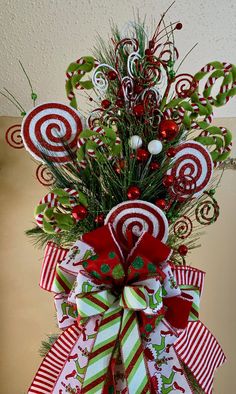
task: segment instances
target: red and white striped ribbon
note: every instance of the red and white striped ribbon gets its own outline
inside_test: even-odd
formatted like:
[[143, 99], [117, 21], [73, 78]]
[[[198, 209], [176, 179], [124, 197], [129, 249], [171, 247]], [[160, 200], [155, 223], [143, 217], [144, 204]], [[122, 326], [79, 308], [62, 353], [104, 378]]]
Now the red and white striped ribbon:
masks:
[[54, 386], [63, 367], [80, 333], [80, 329], [75, 325], [74, 326], [70, 326], [67, 330], [63, 332], [55, 343], [52, 347], [50, 351], [44, 359], [34, 379], [28, 392], [28, 394], [44, 394], [53, 393]]
[[198, 383], [206, 394], [211, 394], [212, 390], [214, 374], [215, 370], [225, 362], [226, 358], [221, 347], [216, 339], [208, 329], [204, 325], [201, 321], [189, 322], [186, 330], [184, 330], [174, 345], [176, 352], [183, 363], [186, 364], [193, 374]]
[[188, 284], [189, 285], [196, 287], [198, 287], [200, 291], [200, 294], [202, 294], [204, 285], [205, 273], [205, 272], [189, 266], [180, 266], [172, 265], [171, 267], [176, 279], [176, 281], [179, 286]]
[[61, 261], [65, 259], [68, 252], [68, 249], [66, 249], [59, 247], [54, 243], [52, 242], [48, 242], [45, 249], [44, 257], [42, 265], [39, 284], [41, 288], [48, 291], [52, 291], [52, 286], [55, 275], [56, 266], [59, 261]]

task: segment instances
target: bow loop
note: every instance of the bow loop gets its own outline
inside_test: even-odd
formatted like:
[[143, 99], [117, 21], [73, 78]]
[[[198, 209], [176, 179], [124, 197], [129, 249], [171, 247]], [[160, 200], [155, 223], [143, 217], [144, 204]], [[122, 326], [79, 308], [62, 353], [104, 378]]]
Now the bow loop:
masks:
[[142, 281], [136, 282], [136, 285], [141, 286], [144, 288], [147, 307], [144, 311], [145, 314], [150, 315], [158, 315], [163, 312], [163, 300], [162, 285], [161, 281], [157, 278], [150, 278]]
[[137, 311], [141, 310], [145, 310], [147, 308], [146, 293], [145, 288], [142, 286], [125, 286], [121, 296], [120, 299], [119, 305], [124, 309], [128, 309]]
[[95, 316], [99, 314], [104, 314], [114, 303], [116, 299], [116, 297], [108, 290], [103, 290], [97, 292], [83, 293], [76, 296], [76, 303], [77, 309], [79, 314], [82, 318], [87, 317]]

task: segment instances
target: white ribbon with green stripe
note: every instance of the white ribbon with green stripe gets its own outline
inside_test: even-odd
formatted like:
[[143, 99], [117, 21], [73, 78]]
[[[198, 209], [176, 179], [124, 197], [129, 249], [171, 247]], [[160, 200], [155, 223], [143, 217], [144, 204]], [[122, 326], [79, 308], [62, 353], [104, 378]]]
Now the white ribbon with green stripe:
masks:
[[81, 271], [77, 278], [75, 286], [73, 290], [75, 296], [78, 313], [83, 318], [99, 315], [103, 315], [97, 334], [92, 351], [90, 355], [83, 383], [83, 392], [94, 394], [102, 393], [105, 385], [110, 363], [115, 351], [117, 342], [119, 341], [122, 355], [126, 379], [129, 392], [138, 394], [149, 393], [149, 386], [148, 371], [146, 365], [136, 312], [141, 310], [145, 313], [154, 315], [163, 307], [160, 281], [152, 278], [133, 283], [131, 286], [124, 286], [120, 294], [115, 294], [109, 286], [99, 285]]

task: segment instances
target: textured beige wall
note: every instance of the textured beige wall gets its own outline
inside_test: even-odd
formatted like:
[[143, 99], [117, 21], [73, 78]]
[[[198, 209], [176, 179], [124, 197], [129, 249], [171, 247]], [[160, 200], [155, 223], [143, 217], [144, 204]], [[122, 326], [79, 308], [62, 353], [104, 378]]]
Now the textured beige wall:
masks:
[[[26, 81], [17, 64], [17, 59], [21, 59], [28, 71], [41, 102], [52, 100], [66, 101], [64, 90], [64, 78], [66, 68], [70, 62], [75, 60], [84, 55], [90, 54], [98, 33], [105, 39], [110, 39], [110, 21], [116, 23], [121, 30], [125, 31], [125, 25], [134, 18], [138, 11], [141, 18], [146, 17], [147, 25], [151, 33], [160, 16], [173, 0], [0, 0], [0, 48], [1, 52], [0, 87], [4, 86], [14, 92], [27, 109], [31, 106], [30, 95]], [[180, 71], [194, 73], [210, 61], [217, 60], [231, 62], [235, 62], [236, 56], [236, 36], [235, 32], [236, 18], [236, 0], [177, 0], [165, 19], [167, 23], [180, 20], [183, 24], [183, 30], [176, 33], [175, 41], [180, 54], [180, 60], [195, 43], [200, 43], [185, 61]], [[13, 106], [0, 96], [0, 115], [18, 115]], [[235, 116], [235, 108], [232, 101], [227, 106], [217, 109], [217, 117]]]
[[[38, 350], [41, 340], [49, 333], [56, 331], [52, 296], [38, 287], [39, 276], [42, 252], [34, 248], [24, 234], [25, 229], [31, 227], [34, 207], [47, 190], [35, 180], [35, 170], [37, 166], [25, 151], [12, 149], [5, 143], [4, 138], [5, 131], [16, 119], [0, 118], [0, 183], [1, 187], [0, 200], [0, 209], [1, 225], [0, 229], [1, 291], [1, 341], [0, 345], [2, 365], [0, 380], [0, 394], [24, 394], [40, 361]], [[236, 364], [234, 335], [236, 331], [235, 306], [235, 295], [234, 291], [236, 274], [235, 261], [235, 247], [236, 191], [236, 171], [227, 170], [218, 193], [218, 198], [221, 208], [221, 216], [217, 223], [207, 228], [207, 233], [202, 239], [202, 248], [197, 250], [190, 256], [189, 261], [192, 265], [207, 271], [205, 287], [201, 307], [201, 319], [212, 331], [218, 338], [224, 349], [228, 358], [228, 363], [217, 372], [214, 394], [235, 394], [235, 384], [233, 380], [235, 376]], [[227, 119], [217, 120], [218, 124], [228, 126], [236, 133], [236, 119]]]

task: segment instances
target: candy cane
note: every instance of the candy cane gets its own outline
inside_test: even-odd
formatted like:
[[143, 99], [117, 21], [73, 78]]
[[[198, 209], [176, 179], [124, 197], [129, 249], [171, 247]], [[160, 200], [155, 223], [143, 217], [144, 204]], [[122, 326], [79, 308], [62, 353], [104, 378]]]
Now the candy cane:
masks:
[[[86, 166], [86, 155], [97, 160], [97, 161], [101, 162], [105, 159], [110, 160], [115, 156], [119, 155], [121, 151], [121, 139], [116, 135], [115, 131], [111, 128], [106, 127], [102, 128], [102, 127], [97, 126], [90, 129], [88, 129], [83, 131], [80, 135], [78, 139], [77, 145], [78, 147], [77, 156], [80, 167], [85, 168]], [[108, 155], [106, 155], [106, 151], [98, 150], [102, 147], [106, 148], [108, 152]]]
[[200, 121], [199, 124], [202, 128], [202, 132], [199, 136], [195, 138], [195, 140], [206, 146], [210, 147], [211, 151], [210, 153], [215, 166], [216, 167], [225, 160], [229, 157], [231, 151], [232, 145], [232, 133], [227, 128], [223, 127], [210, 126], [206, 123]]
[[67, 78], [65, 87], [67, 96], [70, 102], [70, 106], [77, 109], [77, 102], [74, 90], [77, 89], [93, 89], [93, 84], [91, 80], [84, 80], [84, 76], [94, 68], [97, 64], [92, 56], [84, 56], [79, 59], [75, 62], [72, 62], [68, 67], [66, 73]]
[[64, 230], [68, 230], [74, 223], [74, 221], [71, 215], [71, 209], [79, 203], [81, 203], [86, 206], [87, 204], [87, 200], [85, 196], [82, 192], [70, 188], [60, 189], [58, 188], [49, 193], [40, 200], [38, 205], [35, 210], [35, 217], [37, 225], [41, 228], [47, 233], [51, 234], [60, 232]]
[[[182, 124], [189, 129], [199, 129], [198, 117], [202, 116], [204, 121], [209, 124], [212, 122], [213, 112], [212, 106], [221, 106], [227, 103], [236, 93], [236, 67], [228, 63], [212, 62], [204, 66], [194, 77], [195, 80], [199, 82], [205, 78], [207, 78], [201, 95], [199, 83], [193, 94], [189, 97], [189, 101], [174, 97], [169, 103], [165, 105], [165, 109], [164, 114], [175, 119], [178, 124]], [[219, 78], [224, 78], [220, 86], [218, 93], [214, 98], [212, 95], [212, 89]]]
[[[211, 62], [202, 68], [199, 73], [198, 73], [193, 77], [198, 81], [202, 80], [207, 76], [207, 80], [204, 86], [203, 91], [203, 96], [213, 105], [218, 107], [223, 105], [227, 103], [230, 99], [232, 97], [236, 94], [236, 67], [231, 64], [223, 62]], [[212, 89], [215, 84], [219, 78], [223, 78], [223, 79], [218, 92], [214, 98], [212, 95]]]

